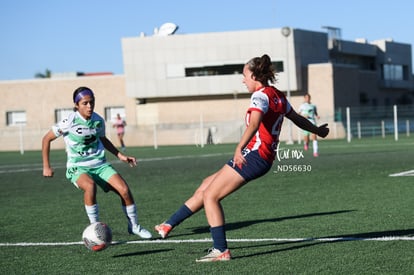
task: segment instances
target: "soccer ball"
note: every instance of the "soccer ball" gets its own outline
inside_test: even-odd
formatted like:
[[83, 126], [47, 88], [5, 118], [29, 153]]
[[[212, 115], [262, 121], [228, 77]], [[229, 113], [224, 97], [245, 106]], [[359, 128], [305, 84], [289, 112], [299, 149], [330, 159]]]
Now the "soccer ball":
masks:
[[86, 247], [90, 250], [95, 251], [99, 251], [103, 250], [108, 247], [111, 243], [112, 239], [112, 232], [108, 225], [104, 223], [100, 222], [96, 222], [87, 226], [83, 232], [82, 237], [83, 242]]

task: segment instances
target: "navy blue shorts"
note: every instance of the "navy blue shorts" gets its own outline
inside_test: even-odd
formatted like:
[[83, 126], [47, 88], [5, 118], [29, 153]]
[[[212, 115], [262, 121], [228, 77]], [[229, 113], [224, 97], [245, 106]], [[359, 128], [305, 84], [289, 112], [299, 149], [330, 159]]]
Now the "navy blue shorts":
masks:
[[233, 159], [231, 159], [226, 163], [241, 175], [246, 182], [253, 180], [262, 176], [268, 172], [272, 166], [272, 164], [262, 159], [257, 150], [252, 151], [245, 149], [242, 152], [246, 160], [246, 164], [240, 169], [237, 165], [233, 168]]

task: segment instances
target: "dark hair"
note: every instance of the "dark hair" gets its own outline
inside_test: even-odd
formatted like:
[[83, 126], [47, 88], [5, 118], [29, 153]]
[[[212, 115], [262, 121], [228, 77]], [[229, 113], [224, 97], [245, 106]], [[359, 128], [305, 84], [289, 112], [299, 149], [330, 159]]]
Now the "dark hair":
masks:
[[268, 86], [270, 82], [271, 83], [275, 83], [276, 81], [276, 77], [275, 75], [276, 73], [270, 58], [267, 54], [265, 54], [261, 57], [255, 57], [251, 59], [247, 62], [249, 69], [252, 73], [252, 76], [254, 76], [256, 80], [263, 84], [264, 86]]
[[76, 103], [77, 103], [77, 98], [79, 94], [84, 93], [88, 94], [92, 97], [94, 97], [93, 91], [90, 88], [82, 86], [82, 87], [77, 88], [73, 93], [73, 102]]
[[[91, 96], [93, 100], [95, 98], [94, 95], [93, 91], [90, 88], [82, 86], [82, 87], [77, 88], [73, 93], [73, 101], [76, 105], [78, 103], [80, 99], [87, 95]], [[74, 107], [74, 111], [76, 111], [76, 109], [78, 108]]]

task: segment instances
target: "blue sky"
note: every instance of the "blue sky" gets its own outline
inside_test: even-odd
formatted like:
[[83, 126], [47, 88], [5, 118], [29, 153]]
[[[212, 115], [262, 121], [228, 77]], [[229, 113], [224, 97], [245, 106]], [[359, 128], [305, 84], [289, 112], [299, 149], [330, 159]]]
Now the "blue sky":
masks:
[[171, 21], [179, 26], [177, 34], [184, 34], [243, 30], [277, 28], [285, 26], [315, 31], [325, 31], [321, 26], [331, 26], [341, 28], [343, 40], [352, 40], [365, 37], [369, 41], [386, 38], [391, 38], [398, 42], [414, 45], [414, 34], [412, 16], [414, 0], [353, 0], [341, 1], [319, 0], [312, 1], [294, 0], [264, 0], [260, 1], [248, 0], [199, 0], [195, 1], [183, 0], [168, 1], [120, 0], [116, 1], [102, 0], [43, 0], [39, 1], [29, 0], [0, 0], [0, 80], [31, 79], [37, 73], [43, 73], [47, 68], [53, 72], [99, 72], [108, 71], [118, 74], [123, 74], [123, 68], [121, 42], [121, 38], [138, 36], [141, 32], [152, 35], [154, 28]]

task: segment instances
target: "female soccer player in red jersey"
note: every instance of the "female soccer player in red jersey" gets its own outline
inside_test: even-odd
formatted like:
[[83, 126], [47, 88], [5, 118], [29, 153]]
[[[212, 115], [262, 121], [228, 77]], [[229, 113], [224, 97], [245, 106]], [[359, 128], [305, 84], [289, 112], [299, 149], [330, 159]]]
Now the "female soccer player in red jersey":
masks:
[[155, 226], [155, 229], [164, 239], [173, 228], [204, 207], [213, 240], [213, 247], [206, 256], [196, 260], [198, 262], [226, 261], [231, 259], [231, 255], [227, 245], [224, 223], [224, 213], [220, 201], [233, 192], [237, 190], [250, 181], [259, 178], [269, 171], [275, 158], [275, 153], [279, 140], [279, 135], [285, 115], [299, 127], [323, 137], [327, 136], [329, 132], [327, 124], [317, 127], [305, 118], [294, 111], [284, 94], [271, 85], [276, 81], [273, 67], [269, 55], [264, 55], [260, 57], [255, 57], [248, 61], [243, 70], [243, 82], [251, 94], [251, 102], [246, 115], [246, 128], [235, 150], [234, 155], [221, 169], [204, 179], [193, 195], [165, 222]]

